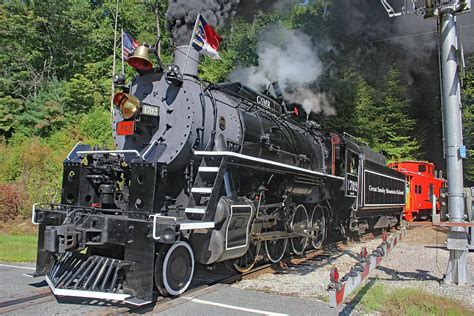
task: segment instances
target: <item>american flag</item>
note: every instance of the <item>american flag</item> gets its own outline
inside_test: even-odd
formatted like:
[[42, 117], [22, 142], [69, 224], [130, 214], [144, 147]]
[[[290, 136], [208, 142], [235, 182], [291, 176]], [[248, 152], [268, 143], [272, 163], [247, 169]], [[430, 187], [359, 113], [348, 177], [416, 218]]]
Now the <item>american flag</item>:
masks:
[[131, 37], [128, 33], [124, 31], [122, 34], [122, 45], [123, 45], [122, 49], [122, 53], [125, 60], [127, 60], [130, 54], [132, 54], [137, 47], [140, 46], [140, 43]]

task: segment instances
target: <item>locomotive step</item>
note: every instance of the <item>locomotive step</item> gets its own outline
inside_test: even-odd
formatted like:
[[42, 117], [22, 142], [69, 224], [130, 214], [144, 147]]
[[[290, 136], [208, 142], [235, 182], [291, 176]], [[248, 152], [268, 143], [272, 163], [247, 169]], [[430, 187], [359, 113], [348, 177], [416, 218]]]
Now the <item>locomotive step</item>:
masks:
[[200, 187], [193, 187], [191, 190], [192, 193], [205, 194], [211, 194], [212, 190], [212, 188]]
[[185, 213], [200, 214], [205, 214], [206, 210], [205, 208], [185, 208]]
[[215, 224], [214, 222], [209, 222], [195, 221], [189, 220], [191, 221], [182, 221], [178, 222], [180, 226], [180, 230], [182, 231], [185, 230], [204, 229], [209, 229], [214, 228]]
[[217, 172], [219, 171], [219, 167], [212, 167], [200, 166], [198, 169], [199, 172]]

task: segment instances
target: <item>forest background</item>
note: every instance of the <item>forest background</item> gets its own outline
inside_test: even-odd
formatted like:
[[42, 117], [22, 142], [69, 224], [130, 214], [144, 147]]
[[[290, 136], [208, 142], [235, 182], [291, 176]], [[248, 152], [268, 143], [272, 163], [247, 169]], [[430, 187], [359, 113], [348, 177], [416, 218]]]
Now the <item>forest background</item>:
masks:
[[[434, 161], [439, 169], [444, 169], [443, 163], [436, 32], [420, 32], [420, 24], [436, 25], [434, 20], [427, 22], [420, 17], [413, 17], [407, 24], [389, 18], [378, 1], [343, 1], [288, 1], [277, 7], [270, 1], [261, 0], [237, 12], [217, 29], [224, 39], [221, 50], [222, 62], [201, 58], [200, 77], [213, 82], [224, 81], [231, 72], [237, 69], [258, 64], [257, 46], [263, 34], [276, 25], [307, 34], [317, 50], [324, 69], [314, 89], [327, 96], [327, 103], [336, 110], [336, 114], [310, 113], [310, 117], [326, 128], [354, 135], [386, 155], [389, 160], [414, 159]], [[112, 147], [110, 104], [113, 50], [115, 3], [110, 1], [68, 1], [1, 1], [0, 10], [0, 222], [29, 217], [33, 202], [58, 202], [62, 177], [62, 161], [77, 141]], [[172, 61], [173, 44], [164, 18], [169, 1], [146, 1], [142, 3], [125, 1], [119, 5], [118, 25], [140, 42], [155, 43], [157, 11], [161, 28], [162, 60], [166, 65]], [[466, 186], [474, 184], [474, 60], [468, 46], [465, 52], [467, 65], [463, 85], [464, 143], [469, 149], [469, 157], [464, 163]], [[463, 42], [469, 42], [474, 30], [467, 22]], [[126, 76], [128, 80], [136, 73], [126, 65]]]

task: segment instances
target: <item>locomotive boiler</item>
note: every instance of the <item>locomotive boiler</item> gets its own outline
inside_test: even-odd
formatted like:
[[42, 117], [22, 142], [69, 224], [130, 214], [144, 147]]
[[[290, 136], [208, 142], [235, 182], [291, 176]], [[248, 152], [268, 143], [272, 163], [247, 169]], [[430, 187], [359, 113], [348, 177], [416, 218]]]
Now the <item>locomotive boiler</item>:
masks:
[[128, 62], [139, 71], [129, 85], [122, 85], [122, 91], [114, 95], [113, 134], [116, 148], [112, 150], [77, 143], [64, 162], [61, 204], [36, 204], [33, 208], [33, 222], [39, 224], [39, 233], [36, 275], [46, 275], [46, 280], [55, 294], [125, 301], [134, 304], [142, 304], [153, 300], [158, 294], [175, 296], [184, 292], [190, 285], [197, 264], [208, 265], [224, 263], [240, 272], [249, 271], [259, 259], [277, 263], [289, 252], [300, 256], [307, 248], [320, 248], [329, 232], [347, 236], [352, 232], [361, 233], [368, 229], [393, 227], [398, 224], [405, 201], [405, 179], [403, 175], [385, 166], [385, 157], [357, 143], [350, 136], [322, 129], [314, 122], [297, 122], [292, 111], [288, 111], [280, 96], [259, 93], [239, 83], [208, 83], [198, 77], [198, 53], [185, 45], [176, 49], [174, 62], [165, 68], [152, 66], [148, 56], [136, 53], [148, 51], [146, 47], [139, 47]]

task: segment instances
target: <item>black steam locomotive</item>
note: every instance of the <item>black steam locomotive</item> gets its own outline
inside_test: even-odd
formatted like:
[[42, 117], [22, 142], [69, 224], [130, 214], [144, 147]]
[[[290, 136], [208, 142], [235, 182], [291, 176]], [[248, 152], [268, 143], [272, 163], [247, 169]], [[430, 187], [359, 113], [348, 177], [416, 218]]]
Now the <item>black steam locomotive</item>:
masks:
[[280, 99], [255, 91], [238, 83], [209, 84], [197, 78], [197, 52], [192, 49], [186, 62], [187, 47], [178, 47], [173, 65], [153, 68], [146, 54], [148, 48], [141, 46], [128, 61], [140, 73], [114, 97], [113, 129], [116, 151], [77, 144], [64, 161], [61, 204], [38, 204], [33, 207], [33, 222], [39, 224], [39, 236], [36, 275], [44, 275], [54, 294], [59, 295], [121, 300], [138, 305], [153, 300], [156, 293], [174, 296], [183, 293], [190, 285], [196, 264], [211, 265], [224, 262], [241, 272], [251, 269], [259, 259], [279, 262], [288, 251], [300, 256], [308, 247], [320, 248], [329, 231], [346, 236], [352, 232], [361, 233], [368, 229], [393, 227], [399, 223], [405, 201], [405, 179], [403, 175], [385, 166], [385, 158], [367, 147], [359, 145], [348, 136], [321, 129], [313, 122], [298, 123]]

